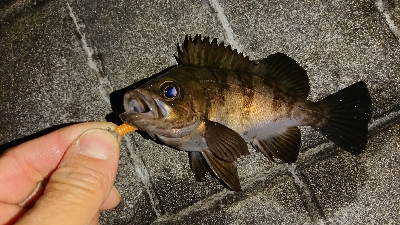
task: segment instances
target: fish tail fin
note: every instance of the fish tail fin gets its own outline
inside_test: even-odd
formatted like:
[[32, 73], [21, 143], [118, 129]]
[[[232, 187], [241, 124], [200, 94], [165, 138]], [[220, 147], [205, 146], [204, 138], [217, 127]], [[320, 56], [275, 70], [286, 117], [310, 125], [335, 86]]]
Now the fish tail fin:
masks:
[[360, 81], [324, 98], [320, 103], [322, 105], [326, 108], [326, 116], [322, 126], [317, 128], [323, 135], [345, 150], [355, 155], [359, 154], [364, 150], [367, 143], [368, 124], [371, 118], [372, 110], [370, 94], [365, 83]]

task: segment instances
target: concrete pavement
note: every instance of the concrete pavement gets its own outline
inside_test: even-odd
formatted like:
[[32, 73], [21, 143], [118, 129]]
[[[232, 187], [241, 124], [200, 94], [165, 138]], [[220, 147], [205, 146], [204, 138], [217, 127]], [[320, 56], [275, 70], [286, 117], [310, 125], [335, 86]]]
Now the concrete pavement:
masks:
[[138, 133], [125, 136], [121, 148], [122, 152], [116, 183], [124, 199], [116, 209], [101, 213], [102, 224], [364, 224], [400, 224], [400, 50], [400, 2], [387, 0], [367, 1], [216, 1], [86, 1], [32, 1], [10, 0], [0, 2], [0, 140], [1, 150], [73, 122], [110, 120], [115, 121], [116, 115], [121, 112], [120, 103], [124, 88], [176, 64], [174, 57], [177, 43], [182, 43], [186, 34], [199, 34], [215, 37], [241, 51], [252, 59], [260, 59], [276, 52], [284, 52], [300, 63], [308, 72], [311, 88], [309, 99], [316, 101], [359, 80], [364, 80], [370, 90], [373, 103], [373, 118], [370, 124], [369, 142], [364, 154], [353, 156], [335, 146], [312, 129], [302, 127], [302, 147], [298, 162], [292, 165], [274, 164], [251, 148], [251, 155], [238, 160], [238, 170], [243, 192], [231, 192], [209, 175], [205, 183], [196, 182], [190, 170], [187, 154], [156, 143]]

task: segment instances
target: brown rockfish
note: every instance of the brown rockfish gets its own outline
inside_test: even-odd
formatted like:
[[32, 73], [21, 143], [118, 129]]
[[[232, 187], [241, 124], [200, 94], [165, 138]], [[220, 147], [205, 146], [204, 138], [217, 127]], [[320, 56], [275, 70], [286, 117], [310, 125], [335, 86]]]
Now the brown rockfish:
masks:
[[234, 163], [239, 157], [249, 154], [247, 142], [271, 160], [292, 163], [296, 161], [301, 143], [301, 134], [298, 126], [312, 126], [342, 149], [356, 155], [363, 151], [367, 142], [368, 123], [371, 118], [371, 99], [365, 83], [360, 81], [329, 96], [318, 102], [307, 101], [310, 87], [306, 71], [290, 57], [282, 53], [275, 53], [257, 62], [252, 61], [222, 43], [218, 44], [216, 39], [202, 38], [197, 34], [193, 39], [187, 35], [182, 46], [178, 46], [177, 66], [138, 88], [127, 92], [124, 97], [124, 108], [126, 112], [120, 115], [122, 121], [148, 133], [166, 144], [189, 153], [190, 165], [196, 179], [201, 181], [210, 170], [231, 189], [237, 191], [241, 189], [236, 167]]

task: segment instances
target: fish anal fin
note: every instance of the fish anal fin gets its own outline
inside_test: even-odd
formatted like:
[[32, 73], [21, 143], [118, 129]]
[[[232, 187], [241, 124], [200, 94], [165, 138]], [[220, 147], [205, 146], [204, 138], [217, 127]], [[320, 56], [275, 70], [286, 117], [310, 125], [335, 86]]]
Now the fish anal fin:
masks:
[[194, 152], [188, 152], [189, 156], [189, 160], [191, 168], [197, 181], [204, 181], [205, 179], [205, 175], [209, 169], [206, 164], [205, 160], [202, 155], [201, 152], [196, 152], [198, 151]]
[[254, 139], [252, 142], [253, 147], [265, 155], [269, 160], [275, 161], [274, 158], [277, 158], [287, 163], [294, 163], [298, 156], [301, 143], [301, 135], [300, 130], [296, 127], [291, 127], [281, 134], [277, 136], [263, 139]]
[[296, 96], [301, 99], [306, 99], [309, 93], [310, 88], [309, 83], [308, 77], [306, 72], [296, 61], [285, 54], [278, 52], [267, 57], [261, 60], [252, 71], [253, 73], [265, 78], [267, 80], [271, 79], [275, 81], [280, 87]]
[[234, 162], [238, 158], [243, 155], [250, 155], [245, 140], [235, 131], [219, 123], [207, 120], [205, 122], [205, 128], [204, 137], [206, 141], [208, 148], [212, 153], [215, 156], [225, 161], [230, 162]]
[[221, 180], [230, 188], [235, 191], [240, 191], [241, 189], [240, 183], [236, 167], [233, 162], [227, 162], [216, 157], [208, 150], [203, 150], [202, 153], [208, 164], [216, 176]]

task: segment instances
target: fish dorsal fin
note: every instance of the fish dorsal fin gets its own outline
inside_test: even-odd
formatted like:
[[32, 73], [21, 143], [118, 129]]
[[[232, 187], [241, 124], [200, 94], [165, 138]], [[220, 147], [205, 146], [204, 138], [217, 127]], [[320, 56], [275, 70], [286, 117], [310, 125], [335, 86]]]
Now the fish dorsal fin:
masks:
[[216, 38], [213, 39], [211, 43], [209, 37], [205, 37], [202, 41], [201, 35], [197, 35], [192, 39], [190, 35], [186, 35], [184, 43], [182, 44], [182, 48], [178, 45], [178, 59], [182, 65], [190, 65], [200, 67], [207, 67], [223, 69], [227, 70], [231, 70], [239, 72], [249, 72], [255, 67], [255, 63], [248, 58], [243, 56], [243, 53], [238, 53], [237, 50], [233, 50], [229, 44], [226, 48], [224, 45], [224, 41], [218, 44]]
[[262, 75], [264, 78], [273, 80], [285, 90], [290, 92], [294, 94], [301, 99], [307, 98], [310, 89], [308, 77], [306, 72], [295, 60], [284, 54], [279, 52], [274, 54], [270, 55], [266, 58], [262, 59], [255, 67], [252, 72], [256, 74]]
[[263, 59], [258, 63], [254, 61], [249, 60], [249, 58], [243, 56], [243, 53], [238, 53], [237, 50], [233, 50], [229, 44], [226, 48], [222, 41], [219, 45], [216, 38], [210, 43], [209, 37], [205, 37], [202, 41], [201, 35], [196, 35], [193, 39], [187, 34], [181, 48], [178, 43], [178, 60], [181, 65], [189, 65], [199, 67], [205, 67], [216, 68], [238, 72], [248, 73], [242, 75], [252, 74], [267, 80], [272, 80], [280, 86], [284, 90], [294, 94], [301, 99], [305, 99], [308, 95], [310, 87], [309, 86], [307, 72], [294, 60], [288, 56], [282, 53], [275, 53]]

